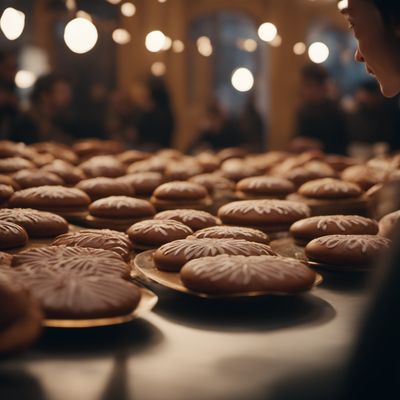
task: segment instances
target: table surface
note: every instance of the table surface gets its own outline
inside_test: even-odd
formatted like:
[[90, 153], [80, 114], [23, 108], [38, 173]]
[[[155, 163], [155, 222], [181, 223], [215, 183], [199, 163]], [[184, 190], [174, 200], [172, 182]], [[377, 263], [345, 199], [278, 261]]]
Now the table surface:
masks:
[[368, 296], [363, 275], [327, 273], [323, 285], [301, 296], [269, 297], [242, 301], [234, 300], [226, 301], [195, 298], [168, 290], [156, 285], [151, 288], [159, 295], [159, 302], [153, 311], [128, 324], [112, 327], [78, 330], [47, 329], [35, 347], [20, 355], [0, 361], [0, 398], [73, 400], [124, 399], [178, 400], [183, 399], [269, 399], [277, 386], [291, 382], [292, 376], [299, 372], [316, 369], [342, 362], [348, 353]]

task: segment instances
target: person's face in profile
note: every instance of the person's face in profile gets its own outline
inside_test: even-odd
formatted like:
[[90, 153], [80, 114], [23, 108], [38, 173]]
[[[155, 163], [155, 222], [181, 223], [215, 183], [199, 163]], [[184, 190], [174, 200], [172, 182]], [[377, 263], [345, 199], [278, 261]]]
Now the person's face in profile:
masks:
[[385, 96], [390, 97], [394, 96], [400, 92], [400, 39], [383, 19], [378, 9], [372, 0], [348, 0], [345, 8], [341, 10], [354, 34], [358, 42], [358, 46], [355, 56], [356, 60], [364, 63], [368, 72], [376, 77], [380, 84], [382, 92]]

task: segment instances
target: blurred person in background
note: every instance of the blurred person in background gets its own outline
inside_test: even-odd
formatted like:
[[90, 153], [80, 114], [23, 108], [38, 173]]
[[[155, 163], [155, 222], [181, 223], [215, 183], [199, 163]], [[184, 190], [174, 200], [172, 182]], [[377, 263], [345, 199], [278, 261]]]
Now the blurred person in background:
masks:
[[380, 92], [379, 84], [374, 80], [368, 80], [360, 84], [356, 90], [354, 96], [354, 107], [348, 114], [348, 129], [350, 141], [358, 143], [362, 145], [372, 146], [375, 142], [386, 142], [392, 150], [398, 149], [400, 144], [400, 112], [398, 99], [386, 99]]
[[17, 71], [17, 62], [15, 54], [10, 51], [4, 51], [0, 50], [0, 139], [8, 139], [12, 128], [19, 113], [18, 108], [18, 100], [16, 92], [15, 78]]
[[171, 146], [173, 133], [175, 128], [175, 121], [170, 96], [165, 81], [161, 78], [152, 76], [147, 79], [146, 84], [145, 98], [143, 102], [143, 108], [138, 116], [136, 126], [138, 134], [138, 143], [143, 149], [154, 150]]
[[295, 135], [307, 137], [320, 141], [323, 145], [324, 149], [327, 153], [345, 154], [348, 140], [345, 115], [338, 102], [330, 97], [330, 92], [329, 75], [325, 68], [320, 65], [314, 64], [310, 64], [303, 67], [301, 74], [300, 105], [297, 111], [296, 120], [296, 128]]
[[224, 148], [231, 147], [242, 146], [244, 141], [243, 140], [238, 122], [230, 117], [216, 98], [208, 103], [205, 114], [200, 121], [197, 134], [197, 138], [190, 147], [190, 152], [195, 152], [206, 149], [220, 150]]
[[33, 143], [39, 141], [51, 141], [70, 142], [74, 138], [76, 130], [76, 125], [71, 107], [72, 99], [72, 91], [71, 84], [67, 78], [61, 75], [53, 73], [38, 78], [35, 84], [30, 97], [30, 109], [22, 115], [16, 123], [13, 129], [11, 139], [15, 141], [22, 141], [26, 143]]
[[110, 96], [108, 103], [108, 107], [106, 119], [106, 128], [107, 136], [122, 143], [125, 147], [130, 148], [139, 146], [137, 126], [139, 116], [141, 111], [137, 105], [136, 107], [129, 94], [121, 91], [114, 91]]

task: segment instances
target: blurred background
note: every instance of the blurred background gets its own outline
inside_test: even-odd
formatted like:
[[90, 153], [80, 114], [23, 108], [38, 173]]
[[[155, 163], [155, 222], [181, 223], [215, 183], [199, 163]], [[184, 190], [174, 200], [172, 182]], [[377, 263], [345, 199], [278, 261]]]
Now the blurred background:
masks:
[[400, 149], [399, 134], [400, 120], [399, 99], [383, 99], [376, 83], [353, 58], [356, 44], [340, 12], [346, 1], [326, 0], [10, 0], [2, 0], [0, 6], [0, 138], [28, 142], [56, 140], [68, 143], [87, 137], [110, 138], [119, 140], [129, 148], [156, 149], [160, 147], [173, 147], [190, 152], [241, 145], [252, 151], [283, 149], [324, 148], [327, 152], [348, 153], [367, 157], [377, 152]]

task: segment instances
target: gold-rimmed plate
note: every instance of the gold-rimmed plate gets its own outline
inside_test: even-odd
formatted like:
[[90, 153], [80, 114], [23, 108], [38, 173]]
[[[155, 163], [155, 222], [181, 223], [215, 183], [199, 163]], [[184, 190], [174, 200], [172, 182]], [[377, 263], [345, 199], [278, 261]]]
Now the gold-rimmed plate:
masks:
[[[154, 250], [148, 250], [136, 256], [133, 262], [132, 277], [139, 279], [147, 279], [170, 289], [183, 293], [202, 298], [216, 299], [229, 298], [243, 298], [267, 296], [280, 295], [291, 295], [296, 293], [273, 292], [259, 291], [237, 293], [233, 294], [215, 295], [193, 291], [184, 286], [180, 278], [180, 274], [178, 273], [161, 271], [156, 266], [153, 259]], [[321, 275], [317, 274], [316, 279], [313, 286], [316, 286], [322, 283], [323, 279]]]
[[148, 289], [140, 287], [141, 297], [139, 304], [133, 312], [127, 315], [107, 318], [87, 319], [77, 320], [79, 319], [45, 319], [42, 326], [54, 328], [87, 328], [102, 327], [122, 324], [127, 323], [137, 318], [141, 317], [146, 313], [152, 310], [158, 301], [157, 295]]

